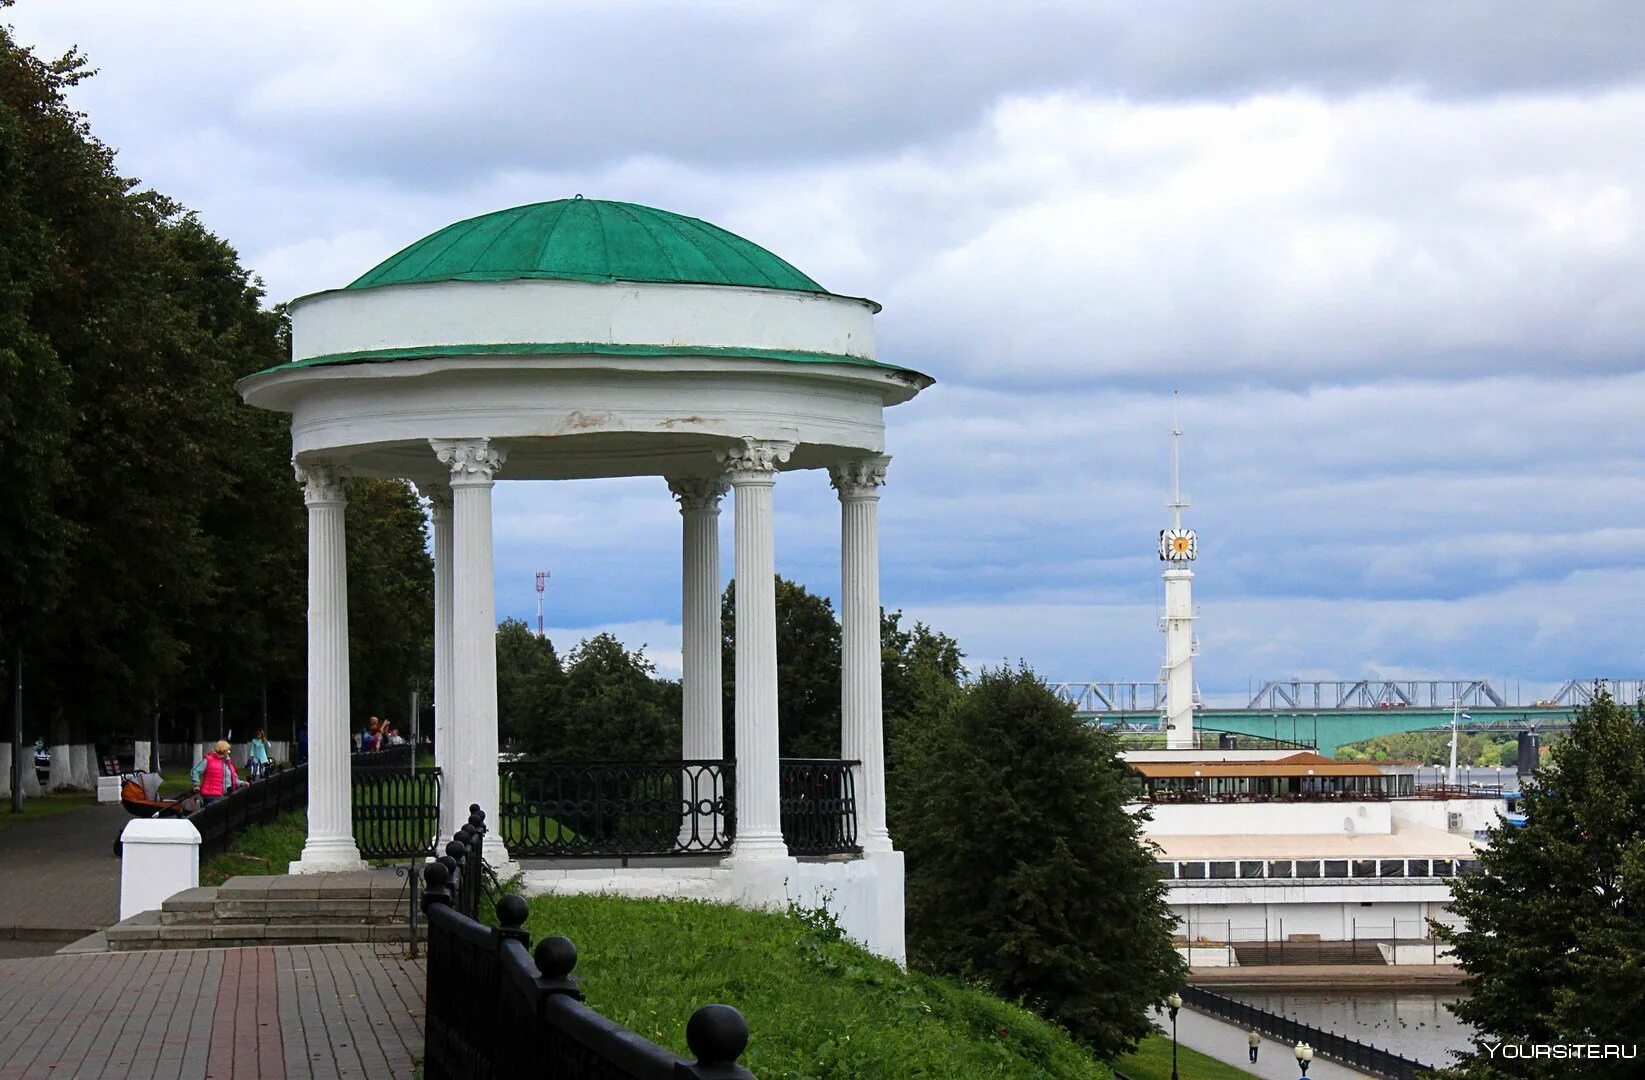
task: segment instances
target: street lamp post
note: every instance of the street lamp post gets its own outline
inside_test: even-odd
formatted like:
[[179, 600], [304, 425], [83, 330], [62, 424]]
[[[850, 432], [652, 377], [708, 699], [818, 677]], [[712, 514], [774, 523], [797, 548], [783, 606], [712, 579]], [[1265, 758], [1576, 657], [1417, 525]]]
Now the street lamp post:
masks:
[[1177, 1019], [1182, 1003], [1180, 994], [1174, 992], [1165, 999], [1172, 1026], [1173, 1052], [1171, 1080], [1179, 1080], [1178, 1065]]
[[1309, 1065], [1313, 1059], [1314, 1051], [1312, 1047], [1306, 1043], [1299, 1042], [1294, 1049], [1294, 1054], [1303, 1076], [1306, 1077]]

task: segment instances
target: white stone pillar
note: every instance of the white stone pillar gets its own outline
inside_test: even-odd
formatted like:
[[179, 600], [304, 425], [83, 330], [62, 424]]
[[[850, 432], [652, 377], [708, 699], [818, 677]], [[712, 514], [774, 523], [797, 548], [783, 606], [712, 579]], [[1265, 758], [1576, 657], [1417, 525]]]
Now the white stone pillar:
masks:
[[737, 859], [787, 857], [780, 821], [774, 539], [772, 496], [777, 464], [788, 459], [794, 448], [794, 443], [745, 439], [742, 445], [720, 454], [734, 494], [735, 590], [735, 797], [736, 833], [732, 852]]
[[512, 864], [502, 840], [498, 752], [492, 487], [506, 454], [487, 439], [429, 440], [440, 460], [448, 465], [453, 496], [452, 567], [453, 659], [450, 704], [444, 724], [454, 733], [446, 752], [450, 770], [442, 778], [442, 800], [449, 803], [456, 820], [466, 820], [469, 805], [478, 803], [487, 815], [488, 832], [484, 858], [504, 876]]
[[1164, 572], [1165, 604], [1164, 627], [1166, 642], [1166, 661], [1163, 672], [1166, 685], [1165, 720], [1168, 749], [1193, 749], [1197, 745], [1194, 714], [1193, 641], [1192, 571], [1184, 567], [1173, 566]]
[[830, 469], [831, 481], [841, 501], [842, 645], [842, 757], [861, 762], [855, 770], [859, 844], [867, 851], [889, 851], [894, 847], [886, 825], [882, 692], [881, 615], [878, 545], [877, 505], [890, 457], [878, 455], [843, 463]]
[[[454, 625], [453, 600], [453, 528], [452, 519], [453, 491], [447, 482], [427, 485], [426, 494], [430, 501], [434, 556], [434, 653], [435, 763], [445, 779], [451, 771], [449, 748], [455, 738], [459, 721], [453, 705]], [[448, 793], [441, 801], [439, 836], [442, 842], [449, 840], [468, 818], [467, 803], [463, 804], [459, 816], [457, 802]]]
[[[719, 535], [720, 500], [728, 489], [721, 477], [705, 478], [679, 478], [668, 480], [669, 490], [678, 501], [682, 518], [682, 759], [720, 761], [724, 755]], [[681, 844], [689, 848], [711, 843], [723, 830], [717, 814], [701, 819], [688, 812], [682, 819]], [[698, 806], [716, 797], [714, 775], [700, 769], [688, 769], [682, 774], [682, 801]]]
[[349, 480], [344, 469], [323, 463], [296, 466], [297, 479], [303, 484], [308, 516], [308, 732], [308, 837], [299, 860], [290, 865], [291, 874], [364, 869], [352, 832], [350, 753], [350, 703], [345, 516]]

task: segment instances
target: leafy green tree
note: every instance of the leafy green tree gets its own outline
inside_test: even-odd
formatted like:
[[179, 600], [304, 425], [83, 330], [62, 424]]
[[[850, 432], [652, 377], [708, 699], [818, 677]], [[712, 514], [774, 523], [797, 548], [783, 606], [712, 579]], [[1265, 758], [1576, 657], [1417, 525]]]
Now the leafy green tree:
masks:
[[609, 632], [582, 641], [567, 659], [562, 693], [563, 741], [552, 753], [565, 760], [670, 760], [679, 758], [682, 702], [679, 683], [656, 677], [654, 665], [638, 650], [629, 650]]
[[[1549, 1077], [1573, 1075], [1571, 1062], [1502, 1057], [1488, 1049], [1499, 1043], [1645, 1044], [1645, 712], [1624, 707], [1602, 692], [1592, 704], [1579, 709], [1569, 733], [1552, 750], [1549, 764], [1524, 786], [1524, 808], [1530, 820], [1522, 829], [1502, 822], [1492, 828], [1476, 874], [1455, 881], [1450, 912], [1459, 925], [1434, 924], [1468, 975], [1471, 993], [1451, 1008], [1481, 1033], [1460, 1064], [1466, 1075], [1480, 1077]], [[1585, 1077], [1638, 1076], [1638, 1061], [1582, 1061], [1579, 1072]]]
[[1179, 985], [1186, 972], [1172, 944], [1174, 924], [1152, 857], [1140, 841], [1140, 821], [1125, 808], [1132, 788], [1111, 736], [1079, 722], [1041, 679], [1025, 668], [983, 671], [968, 687], [940, 692], [934, 709], [913, 711], [897, 738], [897, 839], [906, 852], [909, 949], [912, 963], [932, 970], [980, 979], [1006, 997], [1023, 998], [1107, 1058], [1128, 1049], [1151, 1029], [1145, 1010]]
[[[775, 580], [780, 752], [783, 757], [840, 757], [841, 712], [841, 629], [830, 601], [779, 575]], [[725, 745], [730, 756], [734, 744], [735, 688], [735, 582], [728, 583], [722, 599], [722, 673], [724, 692]]]
[[558, 713], [565, 673], [552, 643], [547, 637], [538, 638], [522, 620], [509, 618], [499, 625], [496, 638], [498, 681], [499, 734], [505, 744], [532, 753], [541, 753], [547, 746], [560, 744], [564, 738], [563, 721]]
[[348, 556], [351, 703], [356, 719], [372, 715], [395, 719], [406, 717], [412, 690], [420, 690], [426, 700], [431, 691], [433, 615], [433, 563], [428, 551], [424, 512], [415, 491], [403, 480], [356, 480], [350, 492], [346, 533]]

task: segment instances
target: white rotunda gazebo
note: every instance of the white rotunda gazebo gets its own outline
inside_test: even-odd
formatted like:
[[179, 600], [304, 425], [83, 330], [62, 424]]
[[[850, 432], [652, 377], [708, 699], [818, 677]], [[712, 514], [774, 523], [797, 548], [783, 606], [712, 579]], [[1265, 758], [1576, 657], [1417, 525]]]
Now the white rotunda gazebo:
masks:
[[[875, 359], [872, 301], [831, 294], [774, 254], [706, 222], [632, 204], [579, 198], [518, 207], [458, 222], [411, 245], [345, 288], [303, 297], [292, 304], [293, 361], [243, 379], [238, 388], [249, 405], [291, 413], [294, 461], [309, 519], [309, 834], [296, 873], [360, 867], [350, 819], [348, 637], [344, 529], [350, 476], [411, 479], [431, 502], [434, 539], [436, 754], [443, 776], [441, 836], [449, 837], [475, 802], [500, 819], [491, 496], [496, 480], [659, 476], [683, 515], [683, 763], [722, 759], [718, 520], [722, 495], [733, 494], [735, 591], [735, 762], [725, 762], [734, 808], [734, 837], [695, 860], [628, 860], [616, 867], [558, 860], [525, 876], [531, 888], [712, 897], [761, 906], [828, 896], [849, 932], [884, 955], [903, 956], [903, 866], [885, 826], [876, 501], [886, 473], [883, 410], [915, 396], [931, 379]], [[772, 498], [779, 473], [826, 468], [842, 505], [842, 744], [855, 844], [826, 858], [795, 856], [785, 836], [778, 742]], [[485, 855], [496, 866], [514, 861], [494, 828]]]

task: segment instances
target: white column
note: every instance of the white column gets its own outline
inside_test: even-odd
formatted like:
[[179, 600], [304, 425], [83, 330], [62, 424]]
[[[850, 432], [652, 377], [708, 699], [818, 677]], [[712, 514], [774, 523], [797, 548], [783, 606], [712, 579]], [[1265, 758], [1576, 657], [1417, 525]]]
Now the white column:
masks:
[[882, 689], [882, 672], [877, 505], [890, 457], [879, 455], [840, 464], [830, 470], [831, 481], [841, 501], [842, 643], [842, 757], [862, 762], [855, 770], [859, 842], [865, 851], [889, 851], [893, 846], [886, 824]]
[[[456, 734], [457, 714], [451, 706], [454, 656], [452, 490], [447, 482], [427, 485], [425, 492], [430, 502], [434, 555], [434, 650], [435, 763], [445, 776], [450, 774], [449, 745]], [[439, 833], [442, 842], [450, 839], [467, 819], [467, 803], [463, 804], [460, 816], [456, 800], [447, 796], [441, 802]]]
[[735, 791], [736, 837], [732, 852], [737, 859], [787, 857], [780, 821], [774, 541], [772, 498], [777, 463], [788, 460], [795, 444], [748, 439], [740, 446], [720, 454], [734, 494], [735, 590]]
[[[669, 479], [669, 490], [678, 501], [682, 518], [682, 722], [681, 751], [683, 760], [719, 760], [723, 758], [723, 714], [719, 526], [720, 501], [728, 489], [722, 477]], [[713, 841], [723, 828], [716, 814], [702, 820], [688, 812], [682, 816], [681, 843], [688, 848]], [[713, 775], [699, 770], [682, 771], [682, 801], [697, 805], [716, 796]]]
[[352, 834], [349, 710], [350, 705], [345, 518], [348, 483], [346, 471], [325, 463], [296, 466], [297, 479], [303, 484], [308, 516], [309, 582], [308, 631], [308, 837], [299, 860], [289, 867], [294, 874], [365, 868]]
[[488, 439], [429, 440], [440, 460], [450, 466], [450, 484], [453, 493], [452, 562], [453, 659], [450, 703], [445, 724], [454, 735], [446, 752], [450, 770], [442, 779], [442, 800], [449, 803], [458, 820], [466, 820], [469, 804], [479, 804], [486, 813], [489, 829], [484, 857], [493, 867], [504, 868], [512, 863], [502, 840], [498, 752], [492, 487], [506, 455]]
[[723, 757], [720, 562], [718, 531], [721, 498], [729, 488], [720, 478], [670, 479], [669, 489], [679, 503], [682, 520], [682, 680], [683, 700], [682, 755], [686, 760], [717, 759]]

